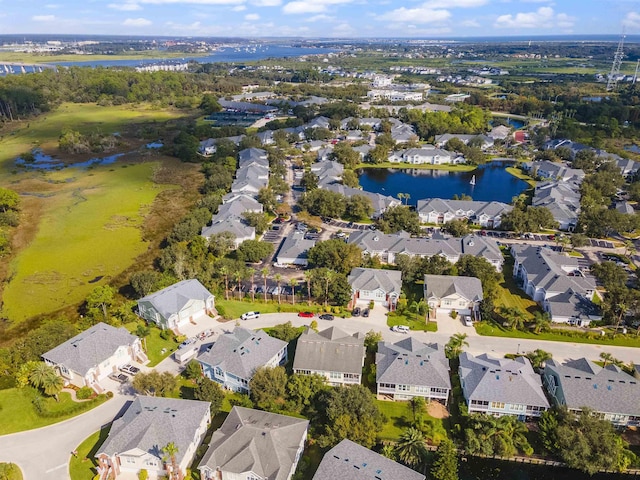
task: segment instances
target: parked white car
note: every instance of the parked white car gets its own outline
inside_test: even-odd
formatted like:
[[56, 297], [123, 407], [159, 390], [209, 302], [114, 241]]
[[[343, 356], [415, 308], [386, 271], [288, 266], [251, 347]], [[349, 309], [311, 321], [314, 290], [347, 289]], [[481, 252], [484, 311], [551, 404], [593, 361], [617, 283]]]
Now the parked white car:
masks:
[[400, 333], [405, 333], [405, 334], [409, 333], [410, 330], [408, 326], [402, 325], [396, 325], [391, 328], [392, 331]]
[[247, 312], [241, 315], [241, 320], [248, 320], [255, 319], [259, 318], [260, 314], [260, 312], [259, 312], [249, 311], [251, 312]]

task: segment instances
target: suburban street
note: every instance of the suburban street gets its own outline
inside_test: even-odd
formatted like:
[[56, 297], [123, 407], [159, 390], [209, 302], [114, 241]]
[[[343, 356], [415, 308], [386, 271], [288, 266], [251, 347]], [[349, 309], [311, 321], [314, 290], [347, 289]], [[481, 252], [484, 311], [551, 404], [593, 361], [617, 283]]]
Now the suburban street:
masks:
[[[14, 462], [22, 468], [25, 480], [65, 480], [69, 478], [68, 465], [72, 452], [86, 438], [113, 420], [132, 397], [117, 393], [114, 398], [87, 413], [63, 422], [35, 430], [0, 436], [0, 462]], [[475, 355], [485, 353], [499, 357], [507, 353], [521, 353], [540, 348], [553, 354], [554, 359], [563, 360], [585, 357], [596, 360], [602, 352], [607, 352], [627, 363], [631, 362], [640, 363], [640, 349], [628, 347], [616, 347], [563, 342], [556, 342], [480, 336], [470, 327], [465, 327], [459, 320], [443, 317], [438, 319], [439, 331], [435, 333], [411, 332], [410, 335], [421, 341], [445, 344], [454, 333], [464, 333], [468, 335], [469, 347], [464, 349]], [[380, 331], [386, 341], [395, 342], [407, 337], [407, 334], [392, 332], [386, 324], [385, 312], [379, 307], [373, 309], [369, 318], [358, 317], [328, 321], [315, 318], [320, 329], [336, 326], [348, 333], [375, 331]], [[216, 340], [219, 335], [235, 328], [235, 321], [219, 322], [208, 317], [184, 328], [186, 335], [195, 336], [208, 328], [213, 332], [212, 336], [198, 341], [197, 346], [204, 348]], [[254, 329], [264, 328], [291, 321], [294, 326], [308, 325], [311, 319], [298, 317], [295, 313], [262, 314], [258, 319], [239, 322], [242, 327]], [[159, 371], [167, 371], [177, 375], [185, 366], [177, 363], [172, 354], [154, 368]], [[304, 303], [299, 308], [304, 311]]]

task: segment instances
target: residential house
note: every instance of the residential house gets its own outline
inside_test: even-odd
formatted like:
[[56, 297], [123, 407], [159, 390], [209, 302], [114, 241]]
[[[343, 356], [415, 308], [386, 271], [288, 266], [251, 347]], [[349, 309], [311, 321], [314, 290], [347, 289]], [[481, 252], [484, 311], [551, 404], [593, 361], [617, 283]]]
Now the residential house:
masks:
[[244, 213], [263, 213], [263, 205], [254, 198], [250, 196], [242, 194], [233, 194], [235, 195], [232, 200], [225, 202], [223, 199], [223, 204], [219, 206], [216, 216], [218, 218], [225, 218], [232, 217], [243, 218]]
[[98, 475], [101, 480], [121, 477], [132, 478], [142, 470], [146, 470], [151, 479], [165, 476], [172, 471], [172, 461], [163, 450], [171, 442], [178, 448], [174, 458], [182, 479], [192, 462], [198, 447], [207, 430], [211, 420], [210, 413], [210, 402], [147, 396], [137, 396], [121, 417], [113, 421], [106, 440], [98, 449], [96, 455], [98, 459]]
[[580, 358], [562, 363], [553, 359], [546, 362], [544, 372], [544, 385], [556, 404], [566, 406], [570, 411], [578, 412], [585, 408], [590, 409], [615, 425], [621, 427], [640, 427], [640, 380], [622, 371], [617, 365], [609, 364], [604, 368], [584, 358]]
[[584, 179], [585, 175], [584, 171], [581, 169], [574, 169], [563, 163], [546, 161], [539, 161], [523, 163], [521, 168], [525, 171], [529, 172], [532, 176], [543, 179], [558, 180], [565, 182], [572, 180], [576, 180], [580, 182]]
[[368, 302], [372, 301], [394, 310], [402, 288], [401, 271], [395, 270], [386, 270], [370, 268], [357, 268], [352, 269], [348, 277], [348, 282], [351, 286], [352, 290], [352, 302], [355, 306], [358, 300]]
[[252, 164], [256, 164], [265, 167], [269, 167], [268, 159], [268, 155], [266, 151], [262, 149], [254, 148], [250, 148], [242, 150], [238, 153], [239, 164], [239, 168], [243, 168], [248, 166]]
[[483, 413], [494, 416], [512, 415], [521, 420], [531, 417], [538, 417], [550, 407], [549, 403], [544, 393], [540, 376], [534, 371], [529, 360], [523, 356], [512, 359], [500, 358], [493, 358], [484, 353], [476, 357], [464, 351], [459, 358], [459, 374], [464, 398], [467, 404], [470, 413]]
[[330, 129], [330, 119], [326, 117], [322, 116], [318, 116], [309, 121], [305, 126], [305, 128], [310, 128], [314, 129], [317, 128], [321, 128]]
[[488, 136], [494, 140], [504, 140], [511, 135], [511, 130], [508, 126], [500, 125], [495, 127], [489, 132]]
[[351, 335], [336, 327], [331, 327], [322, 331], [316, 332], [308, 327], [298, 339], [293, 366], [294, 373], [305, 374], [318, 374], [326, 378], [327, 383], [333, 386], [356, 384], [360, 384], [365, 357], [364, 334], [358, 332]]
[[318, 183], [321, 184], [333, 183], [341, 180], [344, 171], [344, 167], [341, 163], [334, 161], [322, 161], [311, 165], [310, 168], [311, 172], [315, 174], [318, 178]]
[[376, 357], [376, 374], [377, 394], [380, 399], [409, 400], [415, 397], [421, 397], [428, 401], [437, 401], [447, 406], [451, 387], [449, 362], [444, 353], [443, 347], [438, 344], [427, 344], [419, 341], [412, 337], [408, 337], [396, 343], [384, 342], [379, 342]]
[[542, 182], [537, 184], [534, 190], [534, 195], [532, 199], [532, 206], [547, 208], [558, 223], [560, 229], [566, 231], [573, 231], [577, 224], [580, 211], [580, 200], [581, 196], [580, 187], [580, 182], [575, 180], [566, 181], [558, 181]]
[[226, 111], [241, 112], [263, 114], [273, 113], [278, 111], [277, 107], [255, 103], [244, 102], [238, 101], [229, 101], [222, 98], [219, 99], [219, 103]]
[[305, 238], [305, 232], [292, 231], [284, 240], [277, 254], [276, 258], [277, 264], [288, 265], [293, 265], [308, 266], [308, 251], [315, 246], [316, 242], [315, 240], [309, 240]]
[[275, 338], [271, 337], [262, 330], [255, 331], [240, 327], [236, 327], [232, 332], [221, 334], [218, 339], [209, 350], [202, 353], [197, 357], [197, 361], [202, 365], [203, 372], [206, 377], [219, 383], [226, 389], [249, 394], [249, 383], [256, 369], [262, 366], [274, 367], [285, 364], [287, 360], [287, 343]]
[[318, 185], [322, 188], [339, 193], [348, 198], [354, 195], [359, 195], [364, 196], [370, 199], [373, 207], [373, 211], [372, 218], [374, 219], [379, 217], [388, 209], [395, 206], [401, 205], [401, 203], [398, 199], [376, 193], [370, 192], [356, 188], [346, 186], [340, 183], [335, 182], [331, 182]]
[[419, 215], [421, 222], [425, 223], [440, 224], [445, 224], [454, 220], [468, 220], [483, 227], [491, 229], [499, 227], [503, 215], [512, 211], [513, 207], [504, 203], [495, 201], [449, 200], [437, 198], [429, 198], [422, 200], [418, 200], [416, 209]]
[[255, 232], [255, 228], [248, 225], [240, 218], [236, 217], [228, 217], [220, 219], [217, 215], [211, 225], [203, 227], [200, 235], [204, 237], [208, 240], [213, 236], [225, 232], [230, 233], [234, 239], [234, 245], [236, 249], [241, 243], [247, 240], [255, 240], [256, 236]]
[[443, 134], [441, 135], [436, 135], [434, 143], [435, 143], [436, 147], [441, 148], [445, 147], [449, 140], [456, 138], [466, 145], [470, 142], [480, 144], [478, 145], [482, 150], [486, 150], [494, 145], [494, 139], [489, 136], [480, 134], [476, 135], [472, 134]]
[[[399, 160], [405, 163], [414, 164], [431, 164], [436, 165], [454, 163], [463, 163], [464, 159], [457, 154], [444, 150], [427, 146], [420, 148], [413, 148], [405, 150], [402, 154]], [[398, 157], [394, 156], [390, 156], [388, 160], [394, 162]]]
[[261, 144], [264, 146], [273, 145], [275, 142], [273, 135], [274, 131], [270, 130], [265, 130], [267, 131], [255, 133], [257, 134], [256, 135], [260, 140]]
[[317, 162], [325, 162], [331, 160], [333, 151], [333, 145], [330, 144], [326, 146], [317, 150]]
[[238, 170], [237, 175], [241, 176], [233, 182], [231, 186], [231, 192], [239, 194], [247, 194], [256, 197], [262, 188], [268, 187], [269, 180], [264, 178], [249, 177], [245, 177], [241, 175], [240, 170]]
[[619, 212], [625, 214], [631, 215], [635, 214], [635, 210], [632, 204], [628, 202], [624, 201], [622, 202], [617, 202], [615, 205], [615, 209]]
[[217, 152], [216, 139], [211, 138], [206, 140], [201, 141], [198, 150], [202, 155], [209, 156]]
[[210, 315], [215, 315], [214, 296], [196, 279], [184, 280], [142, 298], [138, 300], [138, 314], [147, 321], [155, 323], [163, 329], [179, 330], [183, 326]]
[[87, 386], [102, 394], [104, 390], [101, 382], [111, 374], [117, 372], [122, 365], [136, 361], [145, 364], [148, 360], [142, 348], [140, 339], [123, 328], [117, 328], [104, 323], [100, 322], [43, 354], [42, 358], [44, 362], [55, 368], [58, 374], [64, 379], [65, 383], [81, 387]]
[[501, 271], [504, 259], [496, 240], [491, 237], [485, 236], [470, 235], [460, 238], [434, 234], [432, 238], [412, 238], [407, 232], [400, 232], [393, 234], [387, 234], [377, 231], [365, 231], [352, 232], [348, 239], [348, 243], [354, 243], [362, 250], [364, 255], [371, 257], [377, 257], [382, 263], [395, 264], [398, 255], [405, 255], [426, 258], [436, 255], [441, 256], [451, 263], [456, 263], [462, 255], [471, 255], [483, 258], [493, 265], [497, 271]]
[[379, 480], [425, 480], [425, 475], [420, 473], [345, 438], [325, 454], [312, 480], [339, 480]]
[[555, 252], [549, 248], [534, 246], [513, 244], [510, 249], [514, 259], [513, 276], [527, 295], [540, 304], [550, 314], [552, 322], [573, 324], [580, 326], [587, 326], [591, 321], [601, 318], [592, 300], [597, 293], [595, 278], [584, 273], [579, 267], [578, 261], [573, 257]]
[[413, 126], [402, 122], [392, 117], [387, 120], [392, 124], [391, 133], [392, 138], [395, 142], [400, 143], [412, 142], [417, 141], [419, 137], [417, 135]]
[[353, 150], [357, 152], [359, 154], [361, 163], [362, 162], [366, 161], [365, 160], [369, 155], [369, 154], [374, 147], [372, 145], [368, 144], [363, 144], [365, 145], [361, 145], [353, 147]]
[[479, 305], [483, 298], [482, 286], [480, 281], [477, 277], [434, 275], [428, 274], [424, 276], [424, 297], [430, 309], [430, 313], [435, 317], [439, 314], [450, 315], [455, 311], [458, 315], [470, 315], [474, 318], [479, 318]]
[[640, 169], [640, 163], [629, 159], [618, 157], [616, 160], [616, 164], [620, 169], [621, 173], [625, 178], [630, 176], [634, 176]]
[[295, 472], [298, 463], [303, 453], [308, 431], [309, 421], [304, 419], [236, 406], [234, 406], [219, 429], [214, 432], [207, 450], [198, 467], [202, 480], [290, 480]]

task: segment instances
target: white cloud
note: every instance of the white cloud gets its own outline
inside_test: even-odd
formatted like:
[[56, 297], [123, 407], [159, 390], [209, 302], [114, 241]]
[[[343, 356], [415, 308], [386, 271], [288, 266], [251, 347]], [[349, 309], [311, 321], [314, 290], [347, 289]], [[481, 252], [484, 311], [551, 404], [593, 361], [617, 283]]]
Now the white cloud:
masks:
[[463, 21], [459, 24], [463, 27], [472, 28], [476, 28], [480, 27], [480, 23], [475, 20], [466, 20], [464, 21]]
[[428, 9], [453, 8], [472, 8], [486, 5], [488, 2], [488, 0], [428, 0], [423, 3], [421, 8]]
[[117, 4], [111, 3], [113, 4], [108, 4], [108, 8], [109, 8], [122, 11], [134, 11], [141, 10], [142, 8], [139, 4], [135, 3], [129, 3]]
[[351, 35], [354, 33], [354, 29], [347, 23], [342, 23], [333, 28], [333, 34], [338, 36], [342, 36]]
[[244, 5], [239, 5], [232, 8], [232, 11], [234, 11], [238, 12], [246, 10], [248, 8]]
[[253, 13], [255, 14], [248, 14], [244, 16], [245, 20], [250, 21], [256, 21], [260, 19], [260, 15]]
[[378, 19], [390, 22], [416, 24], [439, 23], [447, 20], [451, 17], [451, 13], [447, 10], [442, 9], [436, 10], [426, 7], [423, 5], [416, 8], [409, 8], [403, 7], [390, 11], [378, 16]]
[[331, 21], [335, 20], [335, 17], [324, 14], [319, 14], [305, 19], [306, 22], [310, 22], [327, 21]]
[[31, 17], [32, 20], [38, 22], [50, 22], [55, 21], [56, 17], [53, 15], [36, 15]]
[[634, 12], [629, 12], [625, 17], [622, 24], [628, 28], [635, 29], [640, 28], [640, 13]]
[[297, 0], [287, 3], [283, 8], [283, 12], [286, 14], [320, 13], [326, 12], [328, 6], [349, 3], [353, 0], [316, 0], [312, 1], [304, 0]]
[[281, 5], [282, 1], [283, 0], [251, 0], [250, 3], [255, 6], [262, 7], [272, 7]]
[[246, 0], [138, 0], [139, 3], [148, 4], [158, 5], [167, 4], [187, 4], [210, 5], [227, 5], [242, 4]]
[[531, 29], [538, 28], [543, 28], [547, 29], [555, 26], [560, 27], [565, 29], [573, 27], [574, 23], [574, 19], [566, 14], [560, 14], [556, 15], [552, 7], [547, 6], [539, 8], [536, 12], [518, 13], [515, 16], [511, 14], [498, 16], [494, 24], [495, 28], [519, 29], [526, 28]]
[[128, 18], [121, 24], [125, 26], [138, 27], [142, 27], [151, 25], [153, 23], [149, 20], [144, 18], [138, 18], [134, 19], [130, 18]]

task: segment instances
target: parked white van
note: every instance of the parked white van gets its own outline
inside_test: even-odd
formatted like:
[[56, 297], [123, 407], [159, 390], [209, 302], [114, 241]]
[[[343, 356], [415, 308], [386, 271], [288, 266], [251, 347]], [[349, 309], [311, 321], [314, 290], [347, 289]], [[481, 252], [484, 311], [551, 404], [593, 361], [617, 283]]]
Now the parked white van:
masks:
[[402, 333], [409, 333], [409, 327], [404, 325], [398, 325], [392, 327], [392, 331]]
[[251, 312], [247, 312], [241, 315], [241, 320], [248, 320], [255, 319], [259, 318], [260, 314], [260, 312], [259, 312], [249, 311]]

